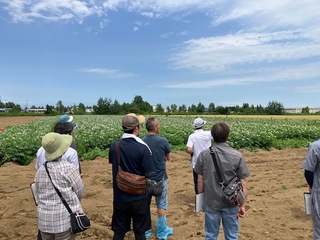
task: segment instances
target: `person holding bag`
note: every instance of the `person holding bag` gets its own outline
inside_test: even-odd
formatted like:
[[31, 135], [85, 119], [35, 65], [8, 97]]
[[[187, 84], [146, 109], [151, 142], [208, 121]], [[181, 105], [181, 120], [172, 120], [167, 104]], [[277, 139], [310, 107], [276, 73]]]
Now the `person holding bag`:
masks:
[[[76, 236], [75, 234], [71, 232], [70, 215], [67, 209], [61, 200], [54, 187], [58, 189], [69, 206], [72, 212], [76, 212], [83, 213], [83, 212], [80, 200], [83, 195], [84, 185], [79, 172], [72, 164], [67, 161], [62, 160], [61, 156], [68, 150], [72, 142], [72, 136], [52, 132], [45, 135], [42, 140], [41, 144], [45, 151], [46, 164], [40, 166], [35, 176], [36, 193], [39, 200], [37, 208], [38, 216], [38, 227], [41, 234], [42, 240], [62, 239], [67, 240], [74, 240]], [[45, 165], [50, 173], [50, 178], [46, 170]]]
[[[211, 147], [201, 152], [198, 158], [195, 166], [195, 170], [198, 174], [198, 187], [199, 193], [204, 192], [205, 229], [206, 239], [217, 240], [219, 232], [221, 219], [223, 225], [224, 235], [226, 240], [234, 240], [238, 239], [239, 225], [238, 217], [245, 217], [244, 197], [246, 196], [246, 179], [250, 174], [245, 161], [241, 153], [228, 145], [227, 140], [230, 133], [230, 129], [227, 123], [223, 122], [219, 122], [212, 127], [211, 132], [214, 142]], [[244, 196], [241, 199], [237, 197], [237, 201], [226, 201], [226, 189], [229, 182], [235, 178], [240, 179]]]
[[151, 150], [146, 143], [139, 138], [140, 130], [145, 120], [143, 115], [138, 116], [133, 113], [129, 113], [122, 118], [122, 128], [124, 132], [120, 141], [116, 141], [111, 144], [109, 154], [109, 163], [112, 164], [113, 186], [113, 205], [112, 228], [114, 232], [113, 240], [123, 240], [127, 231], [131, 231], [131, 220], [135, 238], [137, 240], [145, 240], [145, 231], [151, 228], [150, 203], [145, 189], [139, 193], [133, 188], [130, 190], [130, 181], [126, 187], [122, 185], [120, 180], [126, 180], [119, 176], [119, 168], [122, 173], [131, 173], [128, 175], [137, 175], [138, 178], [143, 177], [148, 178], [152, 176], [154, 169]]

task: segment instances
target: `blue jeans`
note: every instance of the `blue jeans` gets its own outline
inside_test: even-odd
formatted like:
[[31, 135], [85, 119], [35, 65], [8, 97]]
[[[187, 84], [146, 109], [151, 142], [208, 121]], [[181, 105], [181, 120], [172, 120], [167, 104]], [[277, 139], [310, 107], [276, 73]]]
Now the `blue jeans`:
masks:
[[210, 208], [205, 204], [204, 203], [205, 215], [205, 222], [206, 240], [217, 240], [219, 232], [220, 224], [221, 219], [224, 232], [225, 240], [237, 240], [238, 238], [239, 226], [238, 217], [238, 213], [239, 207], [224, 208], [219, 210], [220, 209], [214, 209]]
[[159, 209], [159, 208], [163, 209], [167, 209], [168, 201], [168, 184], [167, 179], [163, 180], [163, 187], [164, 187], [161, 195], [156, 197], [155, 196], [157, 208]]

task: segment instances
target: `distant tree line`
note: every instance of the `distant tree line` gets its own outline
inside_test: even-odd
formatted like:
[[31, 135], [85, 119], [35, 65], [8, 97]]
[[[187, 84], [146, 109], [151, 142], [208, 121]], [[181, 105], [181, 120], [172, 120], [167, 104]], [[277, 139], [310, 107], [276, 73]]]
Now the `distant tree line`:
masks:
[[[45, 114], [49, 115], [53, 115], [67, 113], [71, 113], [77, 115], [87, 114], [88, 109], [93, 114], [97, 114], [101, 115], [110, 114], [112, 115], [123, 114], [130, 112], [134, 112], [138, 114], [152, 114], [150, 113], [176, 115], [187, 114], [221, 114], [226, 115], [230, 114], [247, 115], [281, 115], [285, 114], [285, 109], [282, 103], [275, 101], [270, 101], [266, 107], [259, 105], [250, 105], [247, 103], [243, 103], [242, 106], [237, 105], [235, 106], [217, 106], [213, 103], [211, 103], [206, 107], [200, 101], [197, 105], [193, 104], [188, 107], [183, 103], [180, 107], [175, 104], [164, 107], [159, 103], [154, 107], [146, 101], [144, 101], [140, 95], [134, 97], [133, 101], [130, 103], [123, 102], [121, 105], [117, 99], [113, 101], [109, 98], [99, 98], [96, 105], [90, 106], [86, 106], [82, 103], [71, 106], [64, 106], [61, 100], [57, 102], [56, 106], [46, 105], [46, 110]], [[27, 109], [22, 110], [21, 106], [12, 102], [8, 102], [4, 103], [0, 101], [0, 109], [7, 108], [12, 113], [24, 111], [27, 111]], [[302, 114], [309, 114], [309, 106], [302, 109]], [[42, 107], [31, 106], [31, 109], [42, 108]]]

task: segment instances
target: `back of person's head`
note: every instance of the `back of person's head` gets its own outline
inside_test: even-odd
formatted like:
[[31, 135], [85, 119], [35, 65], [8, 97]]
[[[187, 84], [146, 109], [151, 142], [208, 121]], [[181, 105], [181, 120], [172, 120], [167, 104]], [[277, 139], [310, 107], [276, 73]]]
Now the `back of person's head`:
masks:
[[230, 133], [230, 129], [228, 124], [224, 122], [219, 122], [215, 124], [214, 124], [211, 130], [211, 134], [214, 140], [214, 142], [218, 143], [222, 143], [227, 141], [228, 138]]
[[142, 115], [137, 115], [133, 113], [128, 113], [130, 114], [125, 115], [122, 120], [122, 128], [125, 133], [133, 133], [135, 128], [138, 127], [140, 128], [140, 124], [141, 126], [145, 120], [145, 117]]
[[65, 114], [60, 117], [60, 122], [72, 122], [73, 120], [73, 116], [67, 115], [69, 114]]
[[70, 122], [59, 122], [55, 125], [54, 130], [55, 133], [64, 134], [71, 134], [73, 130], [73, 124]]
[[148, 132], [153, 131], [155, 126], [156, 126], [155, 117], [150, 117], [146, 122], [146, 128]]
[[60, 157], [65, 153], [70, 146], [72, 141], [72, 135], [53, 133], [55, 132], [50, 132], [43, 137], [42, 140], [41, 144], [45, 151], [45, 157], [47, 161], [52, 161], [59, 158]]
[[193, 125], [195, 129], [199, 129], [203, 128], [206, 123], [206, 121], [205, 121], [201, 118], [196, 118], [194, 121]]

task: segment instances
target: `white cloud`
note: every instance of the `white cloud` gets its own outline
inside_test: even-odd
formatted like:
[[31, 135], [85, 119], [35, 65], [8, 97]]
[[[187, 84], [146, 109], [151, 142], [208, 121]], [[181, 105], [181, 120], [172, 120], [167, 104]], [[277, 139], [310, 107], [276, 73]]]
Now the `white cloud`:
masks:
[[5, 9], [9, 12], [15, 22], [31, 22], [37, 19], [43, 19], [49, 21], [64, 21], [68, 20], [75, 21], [82, 23], [83, 19], [94, 14], [101, 16], [104, 14], [101, 6], [95, 5], [78, 0], [42, 0], [38, 1], [12, 0], [2, 0], [6, 5]]
[[171, 60], [176, 68], [188, 68], [196, 71], [215, 72], [228, 70], [238, 66], [250, 65], [264, 62], [265, 64], [280, 63], [283, 61], [295, 61], [307, 58], [320, 56], [320, 42], [316, 42], [308, 38], [307, 34], [303, 32], [293, 31], [280, 31], [282, 32], [264, 33], [240, 33], [231, 35], [207, 38], [193, 39], [188, 41], [183, 44], [178, 52], [172, 56]]
[[131, 77], [136, 75], [132, 73], [130, 73], [122, 72], [118, 70], [114, 69], [96, 68], [81, 68], [77, 70], [81, 72], [92, 73], [99, 74], [107, 76], [111, 78], [126, 78]]
[[311, 84], [313, 85], [308, 85], [297, 87], [293, 87], [292, 90], [297, 93], [308, 93], [306, 94], [310, 93], [311, 94], [316, 93], [320, 93], [320, 84]]
[[246, 73], [242, 72], [235, 77], [225, 76], [217, 77], [212, 80], [201, 80], [189, 82], [179, 83], [174, 83], [164, 84], [160, 87], [168, 88], [183, 89], [205, 89], [223, 86], [247, 85], [251, 85], [257, 83], [276, 82], [278, 83], [284, 81], [297, 82], [295, 81], [305, 82], [306, 78], [311, 81], [315, 81], [320, 78], [320, 61], [315, 63], [298, 65], [298, 66], [275, 67], [271, 68], [261, 68], [256, 71], [252, 70]]
[[291, 27], [303, 27], [316, 24], [320, 19], [318, 12], [314, 10], [320, 8], [320, 2], [316, 0], [303, 1], [293, 0], [284, 0], [280, 1], [276, 0], [270, 0], [268, 1], [229, 1], [230, 4], [221, 4], [219, 8], [216, 9], [216, 17], [213, 22], [214, 25], [219, 25], [226, 22], [238, 20], [245, 21], [247, 26], [255, 27], [261, 29], [279, 29]]

